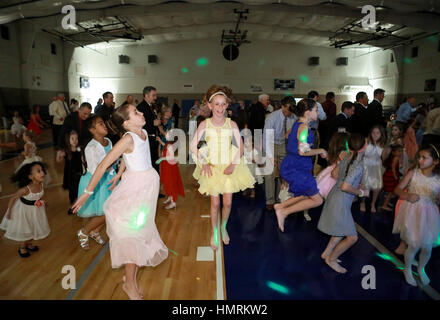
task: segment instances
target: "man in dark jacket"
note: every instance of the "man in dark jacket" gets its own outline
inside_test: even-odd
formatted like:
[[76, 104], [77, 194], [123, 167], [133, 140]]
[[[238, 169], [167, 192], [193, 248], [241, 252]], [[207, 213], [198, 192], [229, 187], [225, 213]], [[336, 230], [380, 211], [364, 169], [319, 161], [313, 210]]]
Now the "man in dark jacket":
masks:
[[249, 122], [249, 128], [252, 132], [253, 135], [255, 135], [254, 132], [255, 129], [259, 129], [263, 130], [265, 122], [265, 120], [266, 110], [270, 102], [270, 98], [269, 95], [265, 94], [261, 94], [258, 98], [258, 102], [254, 105], [252, 107]]
[[352, 127], [351, 118], [355, 112], [355, 108], [354, 104], [350, 101], [345, 101], [342, 105], [341, 109], [341, 113], [334, 117], [329, 124], [328, 135], [327, 133], [326, 139], [325, 148], [328, 149], [330, 138], [341, 129], [346, 132], [352, 132]]
[[143, 100], [137, 107], [138, 110], [143, 113], [146, 122], [143, 128], [147, 131], [148, 135], [152, 165], [156, 170], [159, 174], [159, 165], [155, 162], [159, 159], [158, 150], [158, 143], [156, 139], [158, 135], [158, 125], [160, 125], [160, 120], [157, 119], [157, 115], [155, 110], [153, 106], [157, 99], [157, 93], [156, 88], [150, 86], [146, 86], [143, 90]]
[[384, 94], [385, 90], [379, 88], [374, 90], [374, 99], [368, 106], [367, 111], [368, 115], [369, 129], [376, 125], [380, 125], [384, 128], [386, 128], [386, 122], [383, 117], [383, 111], [382, 102], [384, 98]]
[[88, 142], [90, 135], [88, 130], [86, 126], [86, 120], [89, 118], [92, 111], [92, 106], [87, 102], [83, 102], [80, 106], [78, 112], [73, 112], [66, 117], [60, 131], [58, 138], [58, 148], [64, 151], [65, 143], [65, 136], [73, 130], [78, 133], [78, 141], [80, 146], [84, 149]]
[[368, 97], [366, 92], [358, 92], [356, 95], [355, 109], [354, 114], [352, 118], [352, 132], [360, 133], [366, 137], [368, 136], [369, 130], [369, 125], [367, 109], [368, 103]]
[[172, 107], [172, 116], [174, 119], [174, 128], [178, 128], [178, 125], [180, 113], [180, 108], [177, 102], [177, 99], [174, 99], [174, 103]]

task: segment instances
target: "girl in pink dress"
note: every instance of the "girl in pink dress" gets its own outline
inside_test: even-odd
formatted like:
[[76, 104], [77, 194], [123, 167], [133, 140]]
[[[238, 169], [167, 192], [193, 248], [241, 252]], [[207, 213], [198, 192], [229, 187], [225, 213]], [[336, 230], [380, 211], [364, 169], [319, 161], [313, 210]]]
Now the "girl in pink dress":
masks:
[[125, 264], [125, 275], [123, 279], [124, 283], [122, 287], [131, 300], [142, 300], [142, 294], [137, 285], [136, 276], [139, 266], [156, 266], [168, 257], [168, 250], [160, 237], [155, 224], [156, 207], [159, 191], [159, 176], [152, 166], [147, 132], [143, 128], [145, 121], [143, 114], [132, 105], [127, 104], [116, 109], [108, 123], [112, 131], [124, 133], [122, 137], [100, 163], [96, 169], [87, 187], [72, 207], [73, 211], [77, 212], [86, 201], [107, 169], [122, 155], [123, 161], [114, 183], [121, 177], [121, 181], [115, 188], [103, 206], [109, 239], [112, 268], [118, 268]]

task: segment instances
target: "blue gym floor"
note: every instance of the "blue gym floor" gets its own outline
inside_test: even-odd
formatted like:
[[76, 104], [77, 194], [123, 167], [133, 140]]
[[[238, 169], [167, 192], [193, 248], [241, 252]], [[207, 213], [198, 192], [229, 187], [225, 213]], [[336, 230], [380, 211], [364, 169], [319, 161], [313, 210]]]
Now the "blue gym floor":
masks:
[[[421, 289], [412, 287], [406, 283], [402, 272], [360, 234], [358, 242], [341, 256], [342, 265], [349, 271], [345, 274], [338, 274], [325, 264], [320, 257], [330, 237], [318, 230], [317, 225], [322, 207], [316, 208], [309, 211], [312, 221], [306, 222], [302, 212], [291, 215], [286, 219], [284, 234], [278, 229], [274, 211], [266, 211], [265, 206], [264, 190], [259, 186], [256, 190], [256, 199], [245, 198], [239, 193], [234, 195], [231, 215], [228, 224], [228, 230], [231, 240], [229, 245], [224, 247], [224, 253], [227, 299], [320, 299], [333, 300], [346, 299], [369, 300], [373, 299], [386, 300], [428, 300], [432, 299]], [[391, 233], [394, 213], [360, 213], [356, 202], [353, 207], [355, 221], [392, 253], [399, 243], [399, 236]], [[440, 249], [434, 249], [426, 271], [431, 280], [430, 285], [436, 290], [440, 290], [440, 273], [436, 271], [440, 263]], [[366, 274], [362, 274], [362, 268], [365, 264], [374, 266], [376, 273], [376, 289], [364, 290], [361, 284]], [[403, 256], [397, 256], [402, 262]]]

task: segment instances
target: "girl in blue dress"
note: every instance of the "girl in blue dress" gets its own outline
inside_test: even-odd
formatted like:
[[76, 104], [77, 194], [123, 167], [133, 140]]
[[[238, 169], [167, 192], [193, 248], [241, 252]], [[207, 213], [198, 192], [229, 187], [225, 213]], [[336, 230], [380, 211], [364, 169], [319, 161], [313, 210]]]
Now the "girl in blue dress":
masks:
[[294, 197], [274, 206], [279, 228], [284, 232], [284, 220], [289, 214], [305, 210], [316, 207], [322, 204], [323, 200], [319, 193], [316, 181], [312, 173], [313, 165], [311, 157], [319, 154], [323, 158], [327, 158], [327, 152], [323, 149], [311, 149], [313, 142], [313, 134], [307, 125], [312, 121], [317, 120], [318, 115], [316, 102], [311, 99], [302, 99], [295, 108], [294, 112], [299, 118], [292, 128], [288, 138], [287, 149], [287, 154], [281, 164], [280, 169], [281, 177], [289, 183], [289, 192], [293, 193]]
[[[114, 181], [118, 181], [112, 165], [106, 172], [96, 187], [95, 192], [90, 196], [85, 204], [81, 207], [77, 213], [79, 217], [91, 219], [84, 228], [80, 229], [77, 234], [81, 247], [86, 250], [89, 250], [89, 237], [96, 241], [99, 245], [104, 245], [105, 243], [100, 234], [100, 231], [104, 225], [105, 219], [103, 208], [104, 203], [110, 195], [116, 183], [110, 184]], [[80, 180], [78, 190], [78, 194], [82, 194], [88, 185], [91, 179], [93, 174], [98, 166], [112, 148], [112, 142], [106, 136], [108, 132], [107, 128], [102, 118], [98, 116], [92, 116], [87, 121], [87, 127], [93, 138], [87, 145], [84, 151], [87, 165], [87, 170]]]

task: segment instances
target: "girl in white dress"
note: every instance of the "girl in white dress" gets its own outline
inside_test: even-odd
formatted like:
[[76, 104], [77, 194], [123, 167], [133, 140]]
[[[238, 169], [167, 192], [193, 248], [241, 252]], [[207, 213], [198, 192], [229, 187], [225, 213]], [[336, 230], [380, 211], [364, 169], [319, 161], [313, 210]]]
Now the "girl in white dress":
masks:
[[160, 185], [158, 172], [152, 167], [147, 133], [143, 128], [145, 121], [143, 114], [137, 110], [135, 106], [128, 104], [118, 108], [114, 111], [108, 124], [114, 132], [124, 133], [122, 137], [100, 163], [94, 172], [89, 184], [72, 207], [73, 212], [77, 212], [85, 203], [96, 187], [108, 168], [122, 155], [124, 160], [116, 177], [122, 177], [120, 182], [103, 205], [108, 234], [112, 268], [125, 267], [124, 283], [122, 287], [130, 299], [142, 300], [142, 291], [137, 285], [136, 275], [139, 267], [146, 266], [156, 266], [168, 257], [168, 250], [160, 237], [155, 222], [156, 209]]
[[0, 229], [6, 230], [5, 237], [21, 243], [18, 250], [19, 255], [24, 258], [30, 256], [29, 251], [38, 251], [39, 247], [32, 245], [32, 240], [37, 240], [42, 239], [48, 236], [50, 232], [45, 210], [45, 203], [42, 199], [44, 192], [43, 183], [45, 176], [45, 168], [43, 163], [39, 162], [32, 162], [21, 167], [20, 169], [12, 178], [13, 182], [18, 182], [20, 189], [13, 195], [8, 204], [8, 208], [1, 224]]
[[[383, 178], [384, 168], [382, 164], [382, 156], [384, 148], [386, 145], [386, 139], [384, 127], [377, 125], [371, 129], [368, 139], [368, 144], [364, 154], [363, 163], [364, 161], [364, 169], [361, 183], [364, 189], [372, 191], [373, 195], [371, 203], [371, 213], [376, 213], [376, 203], [379, 193], [383, 186]], [[360, 207], [360, 212], [365, 212], [365, 198], [361, 198]]]
[[[422, 285], [427, 285], [430, 281], [425, 272], [425, 267], [430, 259], [432, 248], [437, 241], [440, 231], [440, 221], [439, 208], [437, 203], [440, 195], [440, 158], [438, 146], [431, 145], [420, 148], [417, 168], [408, 172], [394, 191], [403, 200], [396, 217], [393, 228], [393, 233], [399, 233], [402, 240], [406, 242], [408, 246], [404, 253], [405, 266], [404, 273], [406, 281], [412, 286], [416, 286], [417, 284], [413, 276], [411, 267], [416, 254], [420, 250], [418, 265], [418, 271]], [[408, 187], [408, 191], [403, 190]]]

